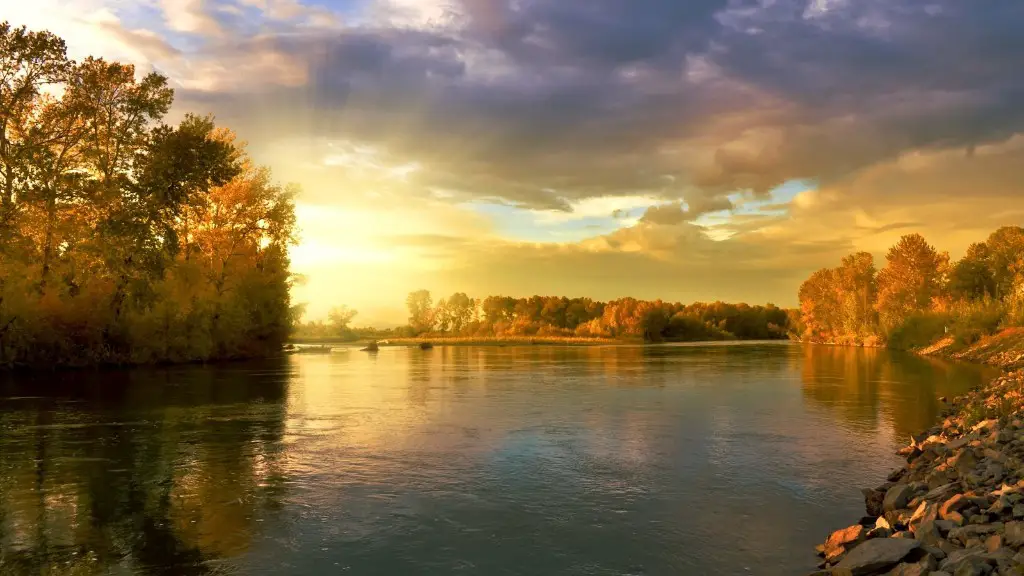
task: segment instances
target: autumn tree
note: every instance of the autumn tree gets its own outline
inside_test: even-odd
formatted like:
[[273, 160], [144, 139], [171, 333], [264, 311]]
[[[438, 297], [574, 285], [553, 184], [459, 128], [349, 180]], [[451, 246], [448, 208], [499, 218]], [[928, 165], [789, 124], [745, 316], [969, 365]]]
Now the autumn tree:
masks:
[[268, 170], [254, 166], [229, 131], [216, 127], [212, 118], [189, 115], [175, 128], [161, 123], [174, 98], [166, 78], [158, 74], [138, 75], [133, 66], [90, 57], [77, 64], [66, 57], [63, 42], [52, 34], [13, 28], [4, 22], [0, 30], [0, 365], [39, 364], [84, 364], [192, 360], [276, 354], [292, 323], [288, 246], [294, 242], [294, 190], [273, 184]]
[[416, 333], [428, 332], [433, 329], [435, 323], [433, 303], [429, 290], [419, 290], [410, 293], [406, 299], [406, 305], [409, 311], [409, 324]]
[[886, 256], [887, 264], [878, 274], [878, 298], [876, 306], [883, 325], [890, 328], [895, 326], [912, 314], [929, 310], [932, 306], [934, 300], [941, 295], [945, 284], [949, 259], [947, 254], [940, 254], [919, 233], [903, 236], [898, 243], [890, 249]]

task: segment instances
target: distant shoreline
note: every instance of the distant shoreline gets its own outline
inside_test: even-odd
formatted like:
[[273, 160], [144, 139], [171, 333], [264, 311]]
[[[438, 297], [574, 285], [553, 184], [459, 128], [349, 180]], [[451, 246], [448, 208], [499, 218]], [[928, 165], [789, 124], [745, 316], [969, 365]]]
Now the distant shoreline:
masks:
[[[686, 344], [701, 345], [753, 344], [760, 343], [798, 343], [788, 339], [673, 341], [658, 343], [645, 342], [641, 339], [626, 339], [529, 336], [519, 337], [439, 337], [393, 338], [376, 340], [379, 347], [411, 347], [426, 343], [438, 346], [610, 346], [657, 346]], [[365, 339], [354, 341], [346, 341], [335, 339], [297, 339], [287, 342], [291, 345], [302, 347], [322, 347], [326, 346], [353, 347], [364, 346], [375, 340]]]

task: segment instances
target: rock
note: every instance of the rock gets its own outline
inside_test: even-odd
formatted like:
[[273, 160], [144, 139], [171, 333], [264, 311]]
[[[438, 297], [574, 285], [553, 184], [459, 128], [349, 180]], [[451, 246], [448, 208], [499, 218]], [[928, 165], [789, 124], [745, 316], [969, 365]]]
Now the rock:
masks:
[[958, 512], [950, 512], [945, 519], [952, 522], [958, 526], [962, 526], [965, 524], [965, 520], [963, 516]]
[[954, 576], [986, 576], [992, 572], [992, 567], [984, 560], [978, 557], [971, 557], [966, 559], [957, 565], [953, 573]]
[[970, 524], [986, 524], [991, 520], [987, 514], [975, 514], [971, 515], [967, 522]]
[[924, 500], [941, 500], [946, 498], [955, 491], [955, 484], [951, 483], [948, 483], [937, 486], [924, 495]]
[[907, 470], [900, 468], [892, 471], [887, 477], [887, 481], [892, 482], [897, 482], [903, 477]]
[[937, 546], [942, 540], [942, 536], [934, 521], [929, 521], [918, 524], [915, 534], [915, 539], [927, 546]]
[[944, 571], [934, 571], [929, 575], [932, 576], [953, 576], [949, 573]]
[[883, 506], [885, 494], [884, 492], [868, 489], [863, 489], [862, 492], [864, 494], [866, 511], [869, 516], [879, 516], [883, 514]]
[[1002, 548], [1003, 540], [1001, 536], [997, 534], [992, 534], [986, 539], [984, 543], [986, 550], [990, 553], [994, 553], [998, 550]]
[[939, 509], [939, 514], [942, 519], [949, 519], [949, 515], [954, 512], [957, 512], [969, 506], [970, 502], [961, 494], [955, 494], [944, 502]]
[[998, 420], [994, 419], [989, 419], [980, 422], [972, 428], [972, 432], [983, 432], [995, 430], [998, 428]]
[[922, 549], [926, 551], [930, 555], [939, 560], [946, 558], [947, 554], [940, 548], [926, 545], [922, 545]]
[[869, 540], [858, 546], [848, 553], [832, 573], [836, 576], [844, 575], [857, 576], [871, 574], [891, 567], [897, 564], [913, 551], [920, 547], [920, 543], [915, 540], [895, 538]]
[[864, 526], [858, 524], [833, 532], [826, 541], [825, 546], [826, 550], [830, 547], [841, 546], [845, 546], [850, 543], [855, 543], [864, 540], [866, 535], [866, 531]]
[[879, 516], [876, 520], [875, 525], [876, 528], [882, 528], [891, 530], [893, 528], [888, 521], [883, 516]]
[[972, 470], [974, 470], [977, 465], [978, 461], [972, 450], [966, 449], [961, 451], [952, 464], [955, 469], [959, 472], [961, 476], [967, 475], [969, 476]]
[[939, 511], [939, 506], [933, 502], [924, 501], [918, 506], [908, 522], [911, 527], [919, 523], [933, 521], [938, 519]]
[[1012, 516], [1015, 518], [1020, 519], [1024, 518], [1024, 504], [1018, 504], [1013, 506], [1012, 512]]
[[898, 565], [886, 574], [888, 576], [928, 576], [936, 566], [936, 560], [930, 556], [926, 555], [923, 559], [913, 563], [909, 563], [905, 562]]
[[837, 563], [845, 555], [847, 551], [843, 545], [826, 543], [824, 549], [824, 559], [826, 563], [833, 564]]
[[958, 549], [948, 553], [947, 558], [941, 563], [940, 567], [942, 570], [955, 571], [956, 567], [960, 565], [965, 559], [973, 557], [979, 557], [987, 551], [980, 547], [976, 548]]
[[940, 530], [941, 533], [945, 534], [958, 526], [954, 522], [947, 520], [936, 520], [935, 523], [936, 527]]
[[1007, 545], [1017, 548], [1024, 546], [1024, 522], [1015, 521], [1006, 524], [1004, 537]]
[[883, 511], [889, 512], [905, 508], [909, 500], [913, 495], [913, 491], [908, 484], [898, 483], [891, 487], [885, 494], [883, 502]]

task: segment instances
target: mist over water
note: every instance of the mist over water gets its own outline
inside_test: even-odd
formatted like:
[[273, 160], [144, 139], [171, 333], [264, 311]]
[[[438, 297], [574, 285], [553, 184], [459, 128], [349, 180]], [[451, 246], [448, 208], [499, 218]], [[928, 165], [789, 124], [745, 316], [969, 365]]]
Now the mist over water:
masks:
[[324, 356], [294, 356], [277, 362], [7, 377], [0, 385], [0, 573], [17, 574], [317, 574], [792, 574], [814, 567], [813, 547], [831, 530], [845, 526], [863, 514], [860, 487], [877, 485], [900, 461], [892, 451], [938, 417], [938, 396], [954, 396], [994, 375], [991, 370], [875, 350], [750, 343], [684, 346], [386, 348], [373, 355], [346, 348]]

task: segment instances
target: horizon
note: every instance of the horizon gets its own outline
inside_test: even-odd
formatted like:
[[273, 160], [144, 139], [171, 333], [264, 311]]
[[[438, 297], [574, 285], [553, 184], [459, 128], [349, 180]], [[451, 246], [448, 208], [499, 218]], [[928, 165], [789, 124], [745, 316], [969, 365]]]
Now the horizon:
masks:
[[98, 56], [166, 74], [177, 95], [169, 122], [188, 111], [213, 115], [247, 142], [254, 161], [271, 167], [275, 181], [298, 183], [297, 212], [301, 241], [291, 249], [292, 271], [309, 279], [292, 293], [315, 320], [342, 303], [358, 310], [357, 324], [401, 324], [405, 293], [424, 287], [439, 297], [458, 291], [480, 297], [493, 294], [736, 302], [794, 307], [802, 279], [858, 250], [879, 257], [904, 234], [918, 232], [955, 259], [999, 226], [1024, 224], [1024, 119], [1015, 98], [1024, 88], [1015, 68], [1024, 52], [1018, 31], [1024, 7], [1007, 4], [980, 9], [947, 0], [909, 8], [883, 2], [785, 1], [743, 6], [724, 0], [705, 0], [685, 6], [660, 0], [625, 3], [609, 0], [577, 5], [541, 1], [514, 6], [495, 0], [248, 0], [172, 1], [132, 6], [113, 0], [44, 0], [10, 6], [4, 16], [14, 25], [49, 30], [67, 40], [70, 57]]

